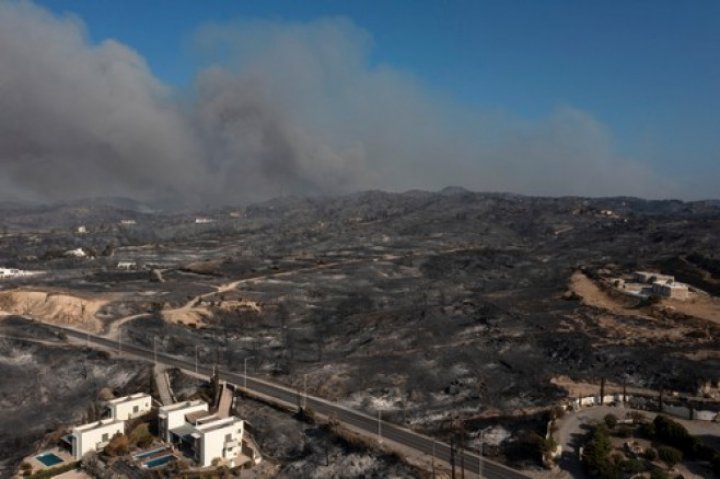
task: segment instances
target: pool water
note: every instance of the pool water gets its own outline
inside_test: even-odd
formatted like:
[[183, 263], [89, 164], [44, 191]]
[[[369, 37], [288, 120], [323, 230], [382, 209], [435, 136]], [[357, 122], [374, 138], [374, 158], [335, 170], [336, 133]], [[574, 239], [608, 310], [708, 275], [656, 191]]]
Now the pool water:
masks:
[[36, 459], [46, 466], [49, 467], [62, 463], [63, 459], [52, 453], [46, 453], [36, 456]]
[[155, 449], [147, 451], [137, 454], [134, 456], [136, 460], [142, 459], [153, 455], [166, 450], [168, 448], [166, 447], [160, 447]]
[[143, 465], [144, 467], [149, 468], [154, 468], [159, 467], [166, 464], [175, 459], [174, 455], [167, 455], [145, 462]]

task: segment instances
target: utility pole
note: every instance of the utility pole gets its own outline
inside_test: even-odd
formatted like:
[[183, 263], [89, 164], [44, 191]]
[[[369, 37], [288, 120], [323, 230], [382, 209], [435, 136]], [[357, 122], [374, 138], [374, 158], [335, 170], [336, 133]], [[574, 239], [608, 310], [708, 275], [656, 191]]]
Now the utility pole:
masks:
[[196, 343], [195, 348], [195, 372], [197, 375], [198, 371], [198, 347], [199, 347]]
[[431, 464], [432, 472], [432, 478], [435, 479], [435, 459], [436, 443], [435, 439], [433, 439], [432, 444], [432, 460]]
[[480, 437], [478, 455], [478, 478], [482, 478], [482, 461], [483, 449], [484, 431], [480, 429]]
[[454, 435], [452, 435], [450, 441], [450, 454], [451, 474], [451, 478], [454, 479], [456, 478], [455, 471], [455, 442]]
[[459, 444], [460, 448], [461, 468], [461, 479], [465, 479], [465, 463], [464, 465], [465, 455], [464, 447], [465, 439], [465, 430], [464, 421], [460, 418], [460, 439]]
[[246, 392], [247, 392], [247, 364], [248, 360], [253, 359], [253, 356], [249, 356], [245, 358], [244, 359], [244, 367], [243, 386]]
[[379, 408], [377, 412], [378, 414], [378, 420], [377, 418], [378, 426], [378, 435], [377, 433], [378, 439], [378, 444], [382, 444], [382, 424], [381, 411]]
[[303, 410], [306, 410], [307, 406], [307, 374], [304, 374], [303, 377], [304, 388], [303, 401]]
[[118, 329], [119, 336], [118, 341], [118, 356], [122, 355], [121, 354], [122, 348], [122, 329]]
[[153, 346], [154, 362], [157, 366], [157, 355], [156, 336], [153, 336]]
[[89, 348], [89, 344], [90, 336], [88, 331], [86, 331], [86, 348]]

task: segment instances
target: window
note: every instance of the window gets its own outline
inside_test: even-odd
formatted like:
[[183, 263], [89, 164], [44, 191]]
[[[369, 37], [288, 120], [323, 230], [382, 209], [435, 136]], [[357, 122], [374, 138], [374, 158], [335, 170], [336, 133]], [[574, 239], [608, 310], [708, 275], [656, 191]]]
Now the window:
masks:
[[101, 441], [104, 442], [108, 441], [109, 437], [109, 434], [107, 433], [103, 433], [102, 436]]
[[226, 434], [225, 438], [225, 442], [230, 442], [232, 439], [232, 434]]
[[133, 408], [133, 412], [136, 413], [139, 411], [139, 406], [135, 405]]

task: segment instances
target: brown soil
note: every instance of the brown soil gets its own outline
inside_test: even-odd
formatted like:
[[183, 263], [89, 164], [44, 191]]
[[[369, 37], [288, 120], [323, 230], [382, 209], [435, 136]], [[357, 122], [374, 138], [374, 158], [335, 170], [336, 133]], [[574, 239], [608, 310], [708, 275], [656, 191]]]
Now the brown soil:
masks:
[[102, 325], [101, 321], [96, 317], [96, 313], [113, 299], [105, 295], [101, 297], [86, 296], [81, 297], [62, 292], [53, 292], [15, 290], [0, 293], [0, 310], [10, 314], [27, 315], [48, 323], [65, 325], [69, 325], [91, 331], [99, 331]]

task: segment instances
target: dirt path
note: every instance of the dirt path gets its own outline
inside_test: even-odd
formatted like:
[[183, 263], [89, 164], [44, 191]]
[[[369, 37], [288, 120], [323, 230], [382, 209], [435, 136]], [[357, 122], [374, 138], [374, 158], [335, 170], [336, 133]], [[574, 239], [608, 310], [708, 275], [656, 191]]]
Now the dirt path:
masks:
[[581, 271], [577, 271], [570, 277], [569, 289], [580, 297], [583, 304], [605, 310], [618, 315], [648, 317], [644, 315], [639, 314], [637, 310], [627, 308], [612, 298], [606, 293]]

